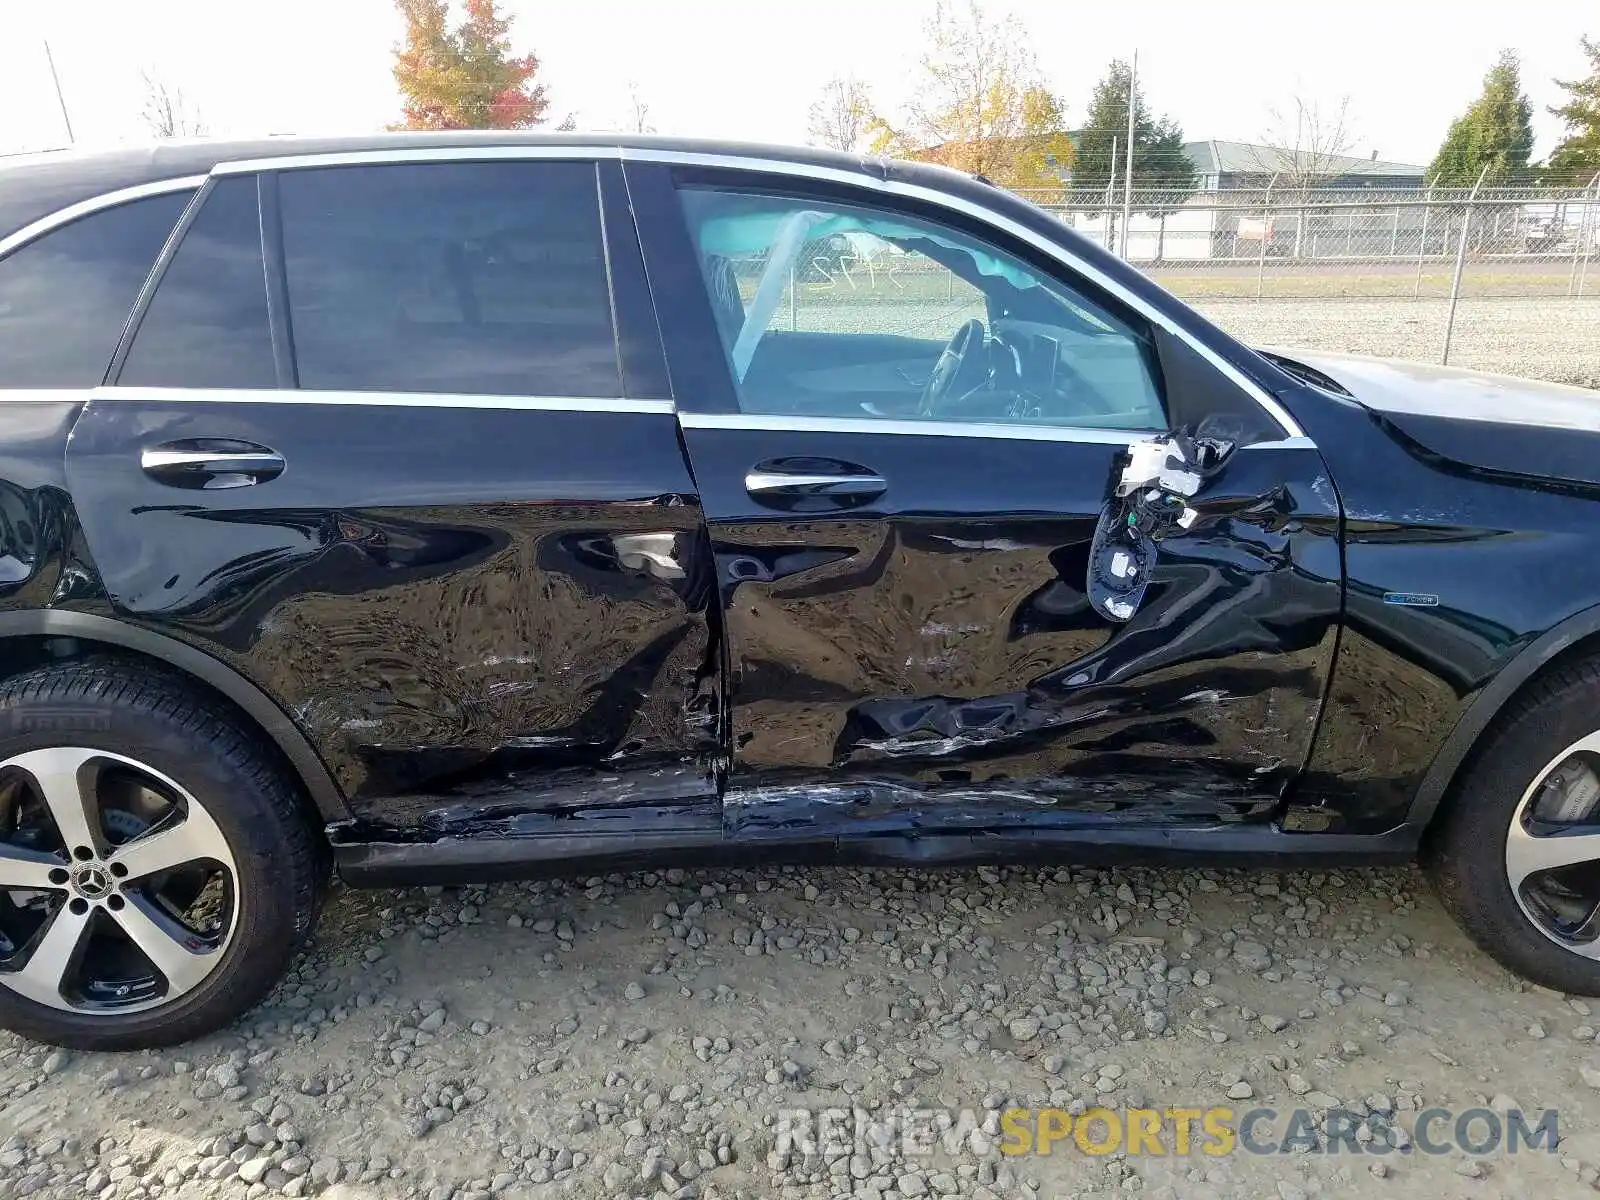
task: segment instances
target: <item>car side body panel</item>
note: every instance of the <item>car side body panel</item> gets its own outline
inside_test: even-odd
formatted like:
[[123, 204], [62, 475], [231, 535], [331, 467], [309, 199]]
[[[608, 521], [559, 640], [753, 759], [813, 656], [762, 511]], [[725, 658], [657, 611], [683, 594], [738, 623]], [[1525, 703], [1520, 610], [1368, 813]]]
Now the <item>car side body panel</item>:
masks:
[[[1554, 631], [1566, 627], [1591, 632], [1583, 623], [1600, 600], [1600, 489], [1489, 472], [1426, 451], [1384, 417], [1353, 399], [1306, 387], [1304, 394], [1281, 393], [1322, 449], [1345, 511], [1346, 609], [1332, 688], [1306, 776], [1294, 797], [1307, 823], [1356, 834], [1404, 826], [1420, 831], [1445, 786], [1435, 775], [1424, 804], [1422, 788], [1447, 742], [1502, 673], [1539, 642], [1543, 661], [1569, 642]], [[1476, 436], [1494, 439], [1545, 438], [1547, 430], [1461, 421], [1480, 425]], [[1488, 714], [1480, 710], [1466, 727], [1474, 737], [1487, 724]], [[1450, 756], [1460, 763], [1468, 747], [1457, 746]], [[1517, 672], [1524, 680], [1533, 672], [1526, 663]], [[1494, 689], [1502, 702], [1514, 689]]]
[[[1124, 820], [1065, 820], [1027, 805], [1005, 821], [956, 822], [933, 838], [924, 821], [814, 820], [817, 812], [874, 811], [874, 792], [849, 790], [891, 761], [896, 787], [954, 783], [933, 759], [908, 768], [865, 735], [830, 745], [812, 782], [839, 770], [838, 791], [794, 796], [813, 816], [797, 823], [780, 799], [751, 825], [761, 790], [789, 786], [792, 765], [773, 759], [723, 816], [718, 797], [737, 747], [722, 622], [741, 638], [794, 617], [827, 584], [842, 612], [861, 597], [805, 573], [731, 579], [724, 568], [740, 555], [760, 559], [790, 534], [767, 514], [745, 522], [733, 551], [714, 555], [696, 480], [671, 409], [524, 411], [488, 396], [433, 403], [115, 390], [0, 396], [0, 634], [94, 638], [152, 653], [236, 693], [307, 777], [353, 881], [383, 882], [667, 861], [740, 861], [750, 853], [912, 864], [1025, 857], [1204, 857], [1212, 861], [1391, 860], [1409, 853], [1474, 738], [1539, 664], [1600, 630], [1600, 557], [1591, 532], [1598, 493], [1579, 466], [1536, 479], [1551, 433], [1539, 429], [1485, 461], [1463, 462], [1464, 438], [1519, 438], [1505, 425], [1464, 430], [1428, 413], [1404, 423], [1313, 386], [1233, 340], [1139, 272], [1003, 190], [931, 166], [753, 147], [614, 138], [596, 154], [608, 235], [630, 235], [620, 164], [778, 162], [797, 172], [936, 192], [1065, 251], [1291, 414], [1316, 447], [1244, 451], [1213, 497], [1242, 554], [1288, 568], [1261, 572], [1171, 547], [1164, 570], [1214, 575], [1213, 613], [1153, 606], [1151, 629], [1092, 634], [1054, 611], [1041, 664], [1160, 678], [1173, 643], [1204, 668], [1167, 714], [1077, 714], [1043, 693], [1023, 705], [1070, 755], [1098, 740], [1149, 764], [1198, 759], [1244, 716], [1311, 744], [1271, 765], [1272, 786], [1158, 811], [1123, 805]], [[593, 139], [445, 136], [197, 145], [27, 165], [11, 202], [0, 204], [0, 237], [108, 190], [306, 153], [390, 156], [570, 152]], [[927, 496], [840, 540], [879, 568], [914, 551], [931, 571], [949, 554], [1017, 556], [1019, 591], [995, 574], [982, 583], [1018, 615], [1064, 595], [1098, 481], [1087, 465], [1049, 512], [1012, 511], [995, 537], [1023, 551], [961, 548]], [[277, 450], [289, 465], [266, 498], [257, 487], [194, 496], [154, 484], [140, 469], [137, 446], [221, 436]], [[657, 379], [656, 333], [670, 345], [693, 316], [668, 300], [652, 315], [622, 296], [617, 334], [640, 379]], [[912, 678], [881, 681], [878, 693], [934, 698], [955, 718], [1016, 680], [966, 645], [970, 689], [920, 688]], [[722, 362], [670, 363], [678, 407], [732, 410]], [[1249, 691], [1255, 639], [1271, 639], [1289, 704], [1252, 712], [1228, 705]], [[772, 688], [779, 703], [798, 703], [828, 680], [820, 669]], [[871, 700], [861, 689], [816, 700], [836, 717]], [[1285, 464], [1310, 453], [1326, 465], [1285, 489]]]

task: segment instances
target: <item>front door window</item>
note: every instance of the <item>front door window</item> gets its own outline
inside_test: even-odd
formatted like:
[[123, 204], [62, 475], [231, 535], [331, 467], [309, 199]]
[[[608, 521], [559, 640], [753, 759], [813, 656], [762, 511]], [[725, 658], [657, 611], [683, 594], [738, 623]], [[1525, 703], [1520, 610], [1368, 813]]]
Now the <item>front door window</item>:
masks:
[[680, 192], [742, 411], [756, 413], [1152, 430], [1166, 427], [1153, 345], [1141, 322], [1076, 293], [1057, 280], [963, 230], [904, 214], [809, 199], [692, 188]]

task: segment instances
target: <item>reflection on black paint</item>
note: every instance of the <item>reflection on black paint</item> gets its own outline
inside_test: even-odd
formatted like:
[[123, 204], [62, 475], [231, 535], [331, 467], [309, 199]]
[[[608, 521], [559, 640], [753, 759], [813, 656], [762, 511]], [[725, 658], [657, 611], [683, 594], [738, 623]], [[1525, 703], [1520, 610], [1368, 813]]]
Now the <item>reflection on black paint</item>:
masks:
[[[1395, 439], [1393, 423], [1352, 404], [1311, 392], [1298, 409], [1337, 482], [1346, 513], [1347, 616], [1325, 712], [1290, 819], [1333, 832], [1377, 833], [1404, 823], [1425, 773], [1474, 698], [1527, 644], [1562, 621], [1593, 607], [1600, 596], [1600, 558], [1591, 549], [1595, 504], [1528, 481], [1498, 480], [1425, 454], [1408, 438]], [[1551, 433], [1477, 421], [1466, 422], [1483, 457], [1519, 453]], [[1437, 594], [1438, 607], [1385, 605], [1386, 591]]]
[[[738, 433], [694, 431], [689, 434], [713, 527], [730, 644], [734, 753], [731, 795], [863, 793], [916, 808], [1090, 812], [1109, 804], [1120, 811], [1210, 820], [1262, 819], [1271, 813], [1306, 756], [1330, 665], [1340, 604], [1338, 516], [1315, 453], [1292, 449], [1243, 451], [1194, 501], [1201, 518], [1188, 533], [1167, 540], [1143, 610], [1116, 631], [1094, 613], [1085, 596], [1086, 558], [1113, 447], [1084, 444], [901, 439], [843, 434], [808, 438], [815, 455], [868, 464], [890, 481], [885, 508], [804, 521], [762, 513], [736, 492], [717, 493], [718, 466], [772, 449]], [[964, 513], [961, 481], [973, 479], [972, 513]]]
[[289, 172], [280, 181], [286, 285], [302, 386], [352, 390], [606, 397], [622, 394], [593, 163], [502, 161], [389, 164]]
[[62, 447], [81, 408], [81, 399], [64, 399], [57, 402], [0, 403], [0, 609], [32, 609], [94, 597], [96, 578], [81, 538], [73, 502], [64, 484]]
[[[716, 583], [698, 506], [676, 443], [672, 416], [458, 408], [137, 401], [92, 406], [77, 426], [68, 468], [107, 592], [120, 614], [215, 653], [271, 695], [308, 735], [362, 820], [381, 820], [400, 794], [493, 785], [508, 773], [568, 768], [615, 775], [671, 762], [709, 779], [722, 744], [721, 661], [709, 621]], [[211, 493], [177, 492], [144, 475], [127, 446], [187, 437], [231, 437], [271, 447], [287, 460], [284, 475], [265, 484]], [[624, 565], [605, 539], [641, 538], [681, 561], [682, 573], [670, 579]]]
[[116, 382], [128, 386], [272, 388], [277, 382], [270, 330], [262, 253], [256, 179], [248, 175], [217, 180], [188, 228], [143, 317]]
[[[166, 239], [193, 194], [191, 190], [147, 197], [118, 205], [68, 223], [5, 256], [0, 285], [0, 388], [92, 388], [102, 382], [129, 312]], [[51, 456], [40, 460], [60, 462], [62, 449], [56, 445]], [[19, 477], [8, 472], [0, 477], [15, 482]], [[16, 424], [16, 417], [7, 416], [5, 424]], [[79, 403], [70, 403], [70, 411], [75, 414]]]

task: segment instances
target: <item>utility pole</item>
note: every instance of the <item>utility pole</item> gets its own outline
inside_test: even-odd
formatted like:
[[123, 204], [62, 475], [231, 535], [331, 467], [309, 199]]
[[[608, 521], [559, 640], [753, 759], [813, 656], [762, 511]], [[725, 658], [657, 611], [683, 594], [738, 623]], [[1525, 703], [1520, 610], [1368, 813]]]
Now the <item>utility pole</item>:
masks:
[[76, 143], [68, 111], [49, 45], [47, 40], [43, 40], [44, 49], [66, 131], [69, 143]]
[[1461, 286], [1474, 203], [1487, 175], [1490, 164], [1486, 163], [1473, 187], [1466, 204], [1458, 243], [1440, 362], [1448, 366], [1454, 323]]
[[1262, 220], [1258, 250], [1257, 301], [1263, 299], [1265, 265], [1273, 220], [1272, 191], [1280, 174], [1274, 173], [1268, 183], [1263, 203]]
[[1429, 222], [1431, 213], [1433, 185], [1429, 183], [1423, 204], [1423, 218], [1422, 218], [1417, 269], [1414, 287], [1414, 298], [1420, 298], [1420, 291], [1422, 282], [1427, 243]]
[[1125, 156], [1125, 174], [1123, 204], [1122, 257], [1126, 261], [1130, 260], [1133, 166], [1135, 143], [1135, 110], [1137, 59], [1136, 49], [1131, 56], [1129, 77], [1127, 138]]
[[1115, 232], [1115, 211], [1114, 207], [1116, 167], [1118, 144], [1117, 136], [1113, 134], [1113, 139], [1104, 200], [1105, 246], [1108, 252], [1114, 253], [1116, 249]]

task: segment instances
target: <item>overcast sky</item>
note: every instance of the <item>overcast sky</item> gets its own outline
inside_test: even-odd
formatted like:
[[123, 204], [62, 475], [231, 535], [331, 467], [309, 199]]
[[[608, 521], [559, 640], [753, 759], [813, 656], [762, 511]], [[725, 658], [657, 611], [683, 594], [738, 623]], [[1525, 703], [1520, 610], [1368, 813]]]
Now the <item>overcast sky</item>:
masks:
[[[1300, 94], [1330, 102], [1348, 93], [1357, 153], [1419, 163], [1427, 161], [1503, 45], [1520, 52], [1542, 157], [1557, 138], [1560, 123], [1543, 111], [1561, 97], [1551, 78], [1582, 75], [1579, 34], [1600, 35], [1600, 12], [1592, 0], [1548, 0], [1523, 10], [1496, 6], [1500, 20], [1475, 19], [1460, 0], [1352, 0], [1323, 4], [1148, 0], [1135, 4], [1018, 0], [988, 7], [1013, 12], [1024, 22], [1050, 86], [1067, 101], [1069, 123], [1082, 118], [1092, 86], [1109, 60], [1138, 48], [1141, 79], [1156, 110], [1179, 117], [1187, 137], [1257, 140], [1270, 123], [1268, 108]], [[50, 42], [78, 142], [100, 144], [141, 139], [142, 69], [185, 92], [217, 134], [362, 132], [380, 128], [399, 114], [390, 65], [401, 27], [390, 0], [5, 0], [5, 34], [0, 46], [0, 152], [60, 145], [66, 141], [42, 46]], [[904, 95], [933, 0], [594, 0], [560, 4], [508, 0], [517, 44], [539, 54], [555, 120], [574, 111], [582, 128], [616, 127], [626, 118], [629, 81], [635, 83], [659, 132], [803, 142], [807, 106], [831, 74], [854, 73], [872, 84], [885, 107]]]

